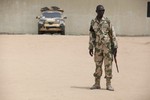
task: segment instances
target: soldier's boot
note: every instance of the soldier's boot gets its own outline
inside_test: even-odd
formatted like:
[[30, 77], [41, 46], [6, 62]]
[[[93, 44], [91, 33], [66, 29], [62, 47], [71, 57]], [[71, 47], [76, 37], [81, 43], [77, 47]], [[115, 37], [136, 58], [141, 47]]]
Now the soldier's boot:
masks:
[[114, 91], [114, 89], [111, 85], [111, 80], [112, 79], [108, 78], [106, 80], [106, 89], [110, 91]]
[[95, 84], [89, 89], [101, 89], [100, 84], [100, 78], [95, 78]]

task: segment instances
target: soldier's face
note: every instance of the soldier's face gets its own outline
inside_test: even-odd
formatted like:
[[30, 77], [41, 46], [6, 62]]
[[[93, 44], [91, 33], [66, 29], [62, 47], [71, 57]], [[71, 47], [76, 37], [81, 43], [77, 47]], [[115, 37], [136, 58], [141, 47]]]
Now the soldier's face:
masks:
[[98, 10], [97, 13], [98, 16], [102, 17], [103, 16], [105, 11], [103, 10]]

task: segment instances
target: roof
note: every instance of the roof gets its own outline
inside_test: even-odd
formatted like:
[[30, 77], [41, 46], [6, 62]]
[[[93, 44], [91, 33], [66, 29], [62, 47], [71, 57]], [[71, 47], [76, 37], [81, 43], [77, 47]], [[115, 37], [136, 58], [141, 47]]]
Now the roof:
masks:
[[50, 7], [52, 8], [45, 7], [41, 8], [41, 12], [48, 11], [55, 11], [64, 12], [64, 10], [59, 8], [60, 7], [54, 6]]

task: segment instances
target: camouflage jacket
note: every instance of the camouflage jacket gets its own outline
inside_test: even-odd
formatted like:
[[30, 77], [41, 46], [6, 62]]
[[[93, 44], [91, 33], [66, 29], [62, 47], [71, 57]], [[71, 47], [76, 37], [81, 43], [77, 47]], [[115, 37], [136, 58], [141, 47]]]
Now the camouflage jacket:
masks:
[[89, 49], [91, 49], [95, 48], [95, 47], [97, 43], [104, 44], [104, 45], [108, 43], [111, 43], [111, 38], [114, 45], [114, 48], [118, 48], [118, 46], [116, 36], [114, 29], [114, 28], [111, 24], [109, 19], [107, 17], [103, 17], [100, 22], [96, 19], [98, 18], [93, 19], [91, 22], [90, 28], [89, 39]]

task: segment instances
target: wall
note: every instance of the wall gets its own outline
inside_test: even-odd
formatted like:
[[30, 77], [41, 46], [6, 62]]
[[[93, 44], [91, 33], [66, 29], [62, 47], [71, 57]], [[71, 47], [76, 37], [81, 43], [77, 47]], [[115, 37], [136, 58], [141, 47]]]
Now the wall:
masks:
[[40, 8], [42, 7], [49, 6], [47, 7], [54, 6], [58, 6], [64, 9], [65, 10], [64, 14], [67, 16], [66, 23], [66, 33], [69, 34], [73, 34], [77, 35], [82, 34], [88, 34], [89, 25], [92, 18], [94, 18], [96, 14], [95, 9], [98, 4], [103, 4], [106, 10], [105, 14], [112, 22], [115, 27], [117, 35], [150, 35], [150, 27], [149, 29], [150, 23], [150, 18], [147, 18], [147, 1], [149, 0], [0, 0], [0, 8], [1, 6], [0, 13], [0, 22], [1, 20], [0, 27], [0, 33], [6, 32], [7, 33], [29, 34], [37, 34], [37, 19], [35, 19], [36, 15], [40, 15]]

